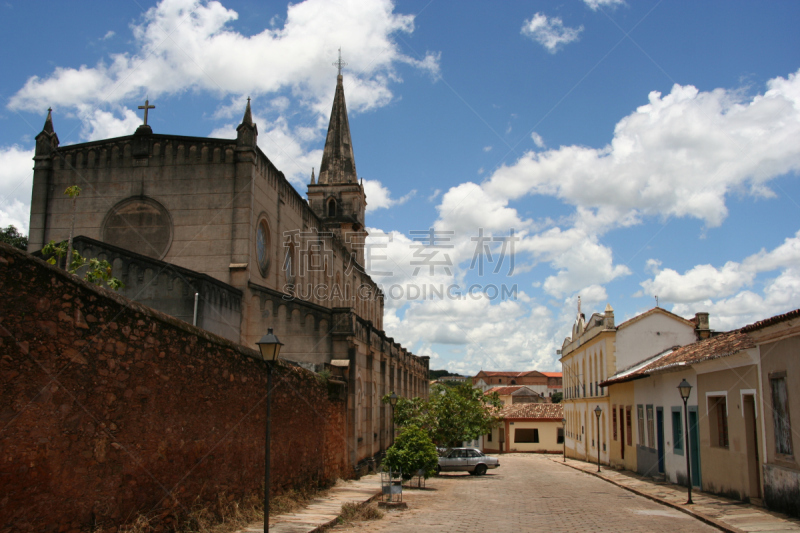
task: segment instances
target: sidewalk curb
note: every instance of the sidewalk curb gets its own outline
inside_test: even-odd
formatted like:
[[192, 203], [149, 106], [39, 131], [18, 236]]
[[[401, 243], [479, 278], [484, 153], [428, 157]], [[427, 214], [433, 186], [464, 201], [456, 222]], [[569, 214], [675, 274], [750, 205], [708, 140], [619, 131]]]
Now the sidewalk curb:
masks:
[[[340, 514], [330, 521], [324, 524], [322, 524], [313, 529], [308, 531], [308, 533], [321, 533], [326, 531], [333, 526], [337, 525], [338, 521], [341, 516], [341, 512]], [[367, 505], [371, 503], [382, 496], [382, 493], [379, 489], [374, 495], [364, 501], [356, 502], [359, 506], [363, 506]]]
[[745, 531], [703, 514], [666, 500], [616, 482], [595, 472], [588, 471], [561, 461], [552, 460], [554, 462], [581, 472], [592, 475], [618, 487], [629, 491], [658, 503], [680, 511], [693, 517], [707, 524], [729, 533], [746, 533]]

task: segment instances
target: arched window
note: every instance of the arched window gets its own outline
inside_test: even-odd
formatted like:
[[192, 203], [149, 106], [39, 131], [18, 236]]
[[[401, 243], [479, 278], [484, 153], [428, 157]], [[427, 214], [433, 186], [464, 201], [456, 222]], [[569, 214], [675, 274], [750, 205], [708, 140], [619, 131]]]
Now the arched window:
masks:
[[331, 198], [328, 202], [328, 216], [331, 217], [336, 216], [336, 203], [335, 199]]
[[266, 219], [262, 218], [259, 222], [256, 229], [256, 255], [258, 267], [263, 277], [266, 277], [269, 270], [269, 260], [270, 234], [268, 225]]

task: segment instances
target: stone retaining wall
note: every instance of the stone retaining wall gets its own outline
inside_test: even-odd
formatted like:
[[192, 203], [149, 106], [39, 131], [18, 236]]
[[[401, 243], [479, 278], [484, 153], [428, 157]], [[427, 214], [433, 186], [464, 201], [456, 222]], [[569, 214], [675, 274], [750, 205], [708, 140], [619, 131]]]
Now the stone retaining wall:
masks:
[[[111, 531], [141, 514], [159, 516], [163, 525], [198, 501], [215, 501], [221, 492], [235, 499], [258, 490], [263, 486], [266, 378], [265, 366], [252, 358], [256, 352], [82, 281], [20, 251], [0, 243], [0, 531], [70, 532], [74, 531]], [[330, 482], [349, 473], [345, 442], [346, 404], [332, 398], [311, 372], [286, 365], [276, 370], [272, 409], [272, 491]]]

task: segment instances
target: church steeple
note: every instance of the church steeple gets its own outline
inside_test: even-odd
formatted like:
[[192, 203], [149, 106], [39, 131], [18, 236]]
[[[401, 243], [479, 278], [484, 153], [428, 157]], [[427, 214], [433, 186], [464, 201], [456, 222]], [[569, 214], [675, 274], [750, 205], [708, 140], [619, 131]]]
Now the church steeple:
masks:
[[59, 140], [57, 135], [54, 130], [52, 118], [52, 108], [49, 108], [47, 117], [43, 129], [36, 137], [36, 142], [35, 155], [39, 156], [50, 157], [50, 155], [59, 145]]
[[315, 183], [313, 171], [307, 194], [309, 204], [322, 223], [324, 229], [335, 234], [354, 256], [359, 264], [364, 264], [364, 244], [368, 234], [365, 228], [366, 197], [363, 186], [359, 181], [357, 176], [345, 101], [341, 69], [346, 64], [342, 61], [340, 49], [338, 61], [333, 64], [338, 67], [337, 84], [319, 173]]
[[342, 64], [340, 51], [340, 57], [337, 63], [339, 67], [339, 73], [337, 77], [337, 83], [323, 155], [318, 181], [319, 184], [349, 183], [358, 183], [345, 99], [341, 69]]
[[251, 111], [250, 97], [247, 98], [247, 103], [242, 122], [237, 128], [237, 150], [255, 149], [257, 145], [257, 127], [255, 123], [253, 123]]

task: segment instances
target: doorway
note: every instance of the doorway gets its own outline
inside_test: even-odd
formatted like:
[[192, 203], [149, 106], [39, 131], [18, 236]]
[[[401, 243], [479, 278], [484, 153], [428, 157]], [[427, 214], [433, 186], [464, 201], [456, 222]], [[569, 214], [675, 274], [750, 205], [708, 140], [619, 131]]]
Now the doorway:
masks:
[[658, 467], [658, 473], [664, 473], [665, 471], [664, 436], [664, 424], [663, 407], [657, 407], [656, 417], [657, 427], [657, 445]]
[[748, 493], [749, 498], [760, 498], [760, 473], [758, 451], [758, 435], [756, 419], [755, 400], [753, 395], [744, 395], [742, 404], [745, 424], [747, 461], [749, 488]]
[[625, 456], [625, 412], [624, 407], [620, 407], [619, 411], [620, 431], [621, 458], [624, 460]]
[[688, 419], [689, 425], [689, 434], [687, 440], [689, 444], [692, 481], [692, 485], [696, 487], [701, 487], [700, 459], [699, 452], [699, 436], [698, 417], [697, 406], [689, 407]]

